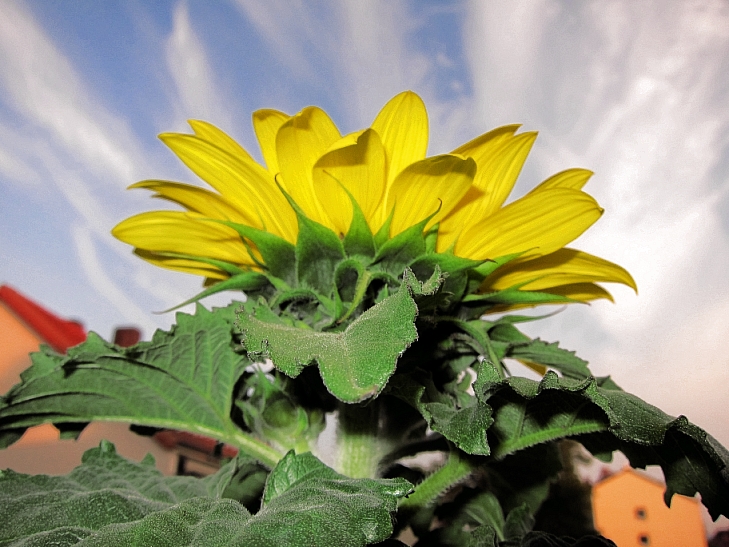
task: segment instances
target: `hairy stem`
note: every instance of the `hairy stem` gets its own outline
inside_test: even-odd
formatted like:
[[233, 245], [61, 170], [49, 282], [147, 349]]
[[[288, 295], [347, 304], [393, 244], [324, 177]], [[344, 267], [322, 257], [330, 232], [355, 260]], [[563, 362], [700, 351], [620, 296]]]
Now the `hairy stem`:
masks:
[[337, 441], [337, 452], [336, 467], [338, 472], [353, 478], [372, 478], [376, 477], [380, 454], [380, 449], [377, 440], [379, 421], [379, 406], [375, 401], [367, 405], [354, 405], [341, 403], [338, 410]]
[[360, 304], [366, 293], [366, 291], [372, 278], [372, 274], [368, 270], [364, 270], [358, 279], [355, 289], [355, 293], [353, 297], [352, 302], [346, 313], [336, 322], [341, 323], [347, 320]]
[[454, 449], [450, 454], [445, 464], [417, 485], [414, 492], [400, 502], [399, 511], [400, 516], [410, 517], [420, 509], [434, 502], [440, 495], [466, 477], [473, 471], [476, 465], [459, 451]]

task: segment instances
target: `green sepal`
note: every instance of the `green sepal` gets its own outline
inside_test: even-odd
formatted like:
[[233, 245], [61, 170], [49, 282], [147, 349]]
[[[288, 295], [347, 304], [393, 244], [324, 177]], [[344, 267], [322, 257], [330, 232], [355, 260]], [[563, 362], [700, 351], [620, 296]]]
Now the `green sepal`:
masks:
[[437, 245], [438, 232], [440, 224], [436, 222], [436, 224], [430, 227], [424, 234], [425, 245], [426, 253], [436, 253]]
[[[344, 248], [340, 239], [332, 230], [308, 218], [292, 197], [279, 186], [297, 216], [299, 232], [295, 249], [295, 261], [296, 278], [299, 286], [313, 289], [321, 294], [331, 297], [333, 289], [334, 273], [337, 263], [345, 258]], [[291, 262], [287, 267], [291, 268]]]
[[277, 307], [284, 307], [291, 302], [314, 301], [320, 305], [329, 316], [333, 316], [336, 308], [333, 300], [322, 295], [313, 290], [305, 288], [298, 288], [294, 289], [289, 289], [278, 293], [273, 297], [268, 305], [272, 308]]
[[481, 305], [500, 306], [521, 305], [534, 306], [544, 304], [561, 304], [581, 302], [561, 295], [557, 295], [546, 292], [532, 291], [523, 291], [516, 288], [511, 288], [484, 294], [470, 294], [465, 296], [462, 300], [464, 304], [471, 305]]
[[229, 278], [212, 285], [195, 296], [173, 307], [160, 313], [167, 313], [178, 309], [192, 303], [195, 303], [202, 299], [217, 293], [228, 290], [239, 290], [244, 292], [257, 290], [262, 288], [270, 282], [267, 276], [258, 272], [249, 271], [236, 274]]
[[584, 379], [591, 375], [587, 362], [576, 355], [574, 351], [570, 351], [559, 347], [558, 342], [548, 343], [537, 338], [524, 344], [516, 344], [512, 345], [507, 353], [507, 357], [523, 361], [528, 361], [549, 367], [558, 370], [563, 376], [576, 379]]
[[282, 373], [295, 378], [304, 367], [316, 361], [327, 389], [342, 402], [355, 403], [377, 395], [394, 372], [398, 358], [417, 337], [417, 331], [414, 324], [417, 313], [417, 307], [412, 295], [436, 290], [440, 277], [421, 283], [407, 270], [403, 284], [398, 292], [365, 311], [348, 325], [343, 332], [318, 332], [285, 325], [260, 303], [256, 306], [248, 306], [239, 317], [239, 325], [243, 334], [245, 349], [253, 356], [266, 355]]
[[501, 256], [494, 259], [488, 259], [481, 265], [474, 270], [474, 273], [482, 280], [502, 266], [521, 256], [523, 252]]
[[390, 239], [390, 231], [391, 225], [394, 215], [394, 207], [393, 207], [384, 223], [374, 235], [374, 240], [377, 251]]
[[409, 267], [419, 279], [428, 279], [437, 268], [443, 273], [444, 281], [441, 289], [434, 297], [434, 301], [430, 307], [441, 309], [446, 309], [460, 302], [467, 289], [469, 274], [473, 269], [481, 265], [484, 261], [477, 261], [456, 256], [450, 252], [440, 253], [429, 252], [413, 260]]
[[579, 379], [584, 379], [591, 375], [587, 362], [577, 356], [574, 352], [559, 347], [557, 342], [549, 343], [536, 339], [531, 339], [516, 328], [513, 323], [529, 320], [531, 318], [516, 316], [505, 316], [497, 321], [491, 322], [481, 320], [465, 321], [455, 321], [459, 328], [470, 335], [478, 345], [477, 351], [488, 358], [493, 364], [497, 364], [506, 357], [534, 363], [555, 369], [567, 377]]
[[347, 193], [352, 204], [353, 214], [349, 229], [343, 240], [343, 245], [345, 253], [350, 257], [359, 256], [369, 259], [375, 256], [376, 249], [374, 237], [367, 221], [359, 205], [350, 192], [343, 187]]
[[[237, 231], [245, 243], [249, 241], [253, 243], [263, 259], [263, 266], [272, 275], [284, 281], [290, 286], [295, 286], [295, 277], [292, 265], [295, 261], [295, 247], [289, 242], [274, 234], [248, 226], [230, 221], [209, 219], [225, 225]], [[256, 256], [251, 251], [251, 257]]]
[[417, 258], [426, 253], [426, 239], [423, 233], [427, 224], [430, 220], [438, 211], [436, 211], [420, 222], [408, 228], [394, 237], [385, 241], [378, 248], [377, 253], [373, 261], [378, 267], [396, 276], [400, 276], [406, 267]]

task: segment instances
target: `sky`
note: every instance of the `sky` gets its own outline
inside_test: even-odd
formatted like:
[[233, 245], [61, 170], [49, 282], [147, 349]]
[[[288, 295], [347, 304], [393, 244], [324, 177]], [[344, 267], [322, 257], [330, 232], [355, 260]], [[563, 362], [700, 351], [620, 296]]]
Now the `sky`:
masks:
[[[586, 189], [606, 209], [602, 219], [572, 246], [622, 264], [636, 277], [639, 295], [624, 287], [611, 288], [615, 301], [572, 306], [548, 319], [526, 325], [529, 334], [560, 343], [588, 360], [595, 375], [611, 375], [619, 385], [672, 415], [683, 414], [729, 446], [729, 246], [729, 3], [723, 0], [563, 0], [410, 0], [217, 0], [105, 0], [5, 0], [0, 3], [0, 279], [60, 315], [78, 320], [108, 339], [116, 326], [137, 325], [148, 340], [155, 328], [169, 328], [175, 314], [157, 314], [200, 291], [200, 278], [153, 267], [133, 256], [130, 248], [109, 235], [114, 224], [138, 212], [168, 207], [142, 190], [126, 191], [128, 184], [150, 178], [199, 183], [156, 137], [162, 131], [187, 131], [186, 119], [204, 119], [224, 129], [260, 160], [249, 116], [255, 109], [274, 108], [292, 114], [312, 103], [326, 109], [344, 133], [367, 127], [387, 100], [407, 88], [420, 94], [430, 111], [430, 154], [443, 153], [501, 124], [516, 123], [540, 133], [511, 198], [519, 197], [550, 175], [573, 166], [596, 172]], [[232, 297], [225, 293], [205, 302], [221, 306]]]

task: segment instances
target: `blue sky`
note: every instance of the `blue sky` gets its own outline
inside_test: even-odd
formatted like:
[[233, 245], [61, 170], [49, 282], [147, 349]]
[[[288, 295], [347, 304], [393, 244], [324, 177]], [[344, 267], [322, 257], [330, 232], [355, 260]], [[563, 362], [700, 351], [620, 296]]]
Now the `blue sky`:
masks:
[[[63, 316], [80, 318], [88, 328], [108, 338], [116, 325], [140, 325], [148, 338], [155, 327], [169, 327], [174, 315], [153, 315], [199, 291], [199, 278], [157, 269], [133, 257], [128, 247], [110, 237], [109, 230], [124, 217], [162, 206], [143, 191], [125, 191], [127, 185], [147, 177], [197, 182], [155, 137], [162, 131], [185, 131], [187, 118], [206, 119], [227, 131], [259, 157], [249, 118], [254, 109], [269, 107], [293, 113], [312, 103], [326, 109], [344, 133], [368, 126], [386, 99], [407, 88], [422, 95], [430, 111], [431, 154], [444, 152], [498, 125], [514, 122], [541, 133], [513, 194], [517, 197], [553, 173], [569, 167], [587, 167], [596, 173], [586, 188], [606, 210], [602, 219], [573, 245], [626, 266], [638, 281], [640, 296], [619, 286], [613, 290], [616, 301], [574, 307], [530, 327], [532, 333], [579, 351], [597, 374], [611, 374], [620, 385], [672, 414], [684, 414], [729, 446], [729, 424], [725, 410], [729, 393], [729, 59], [729, 5], [722, 0], [478, 1], [277, 0], [181, 1], [0, 1], [0, 278]], [[208, 301], [222, 304], [229, 295]]]

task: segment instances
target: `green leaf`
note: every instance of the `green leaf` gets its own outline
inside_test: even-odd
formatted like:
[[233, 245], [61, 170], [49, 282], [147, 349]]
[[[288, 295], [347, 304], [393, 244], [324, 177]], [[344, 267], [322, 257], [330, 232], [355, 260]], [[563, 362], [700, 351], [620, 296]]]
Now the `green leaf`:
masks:
[[486, 437], [486, 432], [493, 422], [490, 407], [473, 396], [468, 406], [459, 406], [454, 398], [438, 390], [429, 373], [418, 369], [408, 374], [399, 374], [392, 378], [388, 386], [388, 393], [403, 400], [419, 411], [432, 430], [438, 432], [462, 450], [470, 454], [487, 455], [491, 452]]
[[690, 423], [685, 417], [673, 418], [636, 397], [620, 390], [611, 381], [605, 389], [592, 377], [579, 381], [568, 378], [560, 378], [553, 372], [549, 371], [540, 382], [518, 377], [498, 380], [497, 373], [488, 362], [479, 366], [479, 380], [473, 385], [477, 395], [492, 408], [494, 423], [488, 433], [494, 456], [498, 458], [533, 445], [565, 437], [573, 437], [594, 453], [603, 453], [609, 450], [621, 450], [636, 468], [656, 464], [661, 466], [667, 481], [666, 503], [675, 492], [692, 497], [697, 491], [713, 517], [729, 514], [729, 452], [704, 431]]
[[[344, 248], [341, 240], [332, 230], [308, 218], [292, 197], [279, 186], [282, 192], [297, 215], [299, 232], [295, 249], [295, 267], [297, 280], [300, 286], [313, 289], [328, 297], [332, 297], [335, 268], [338, 262], [345, 258]], [[287, 267], [291, 270], [291, 262]]]
[[507, 353], [507, 356], [515, 359], [529, 361], [550, 367], [559, 371], [566, 377], [577, 379], [583, 379], [589, 377], [591, 373], [587, 366], [587, 362], [576, 356], [575, 352], [566, 350], [559, 347], [557, 342], [551, 343], [544, 342], [539, 339], [534, 339], [525, 344], [513, 345]]
[[232, 333], [234, 311], [238, 304], [210, 312], [198, 305], [196, 315], [177, 314], [177, 325], [167, 332], [158, 330], [150, 342], [143, 342], [130, 348], [120, 348], [104, 341], [92, 332], [85, 342], [69, 350], [68, 355], [60, 355], [47, 348], [32, 355], [33, 365], [21, 375], [22, 382], [14, 387], [0, 402], [0, 439], [7, 447], [21, 429], [42, 423], [64, 424], [95, 421], [120, 421], [146, 426], [183, 430], [202, 434], [231, 444], [273, 466], [280, 456], [278, 452], [242, 431], [231, 419], [233, 389], [250, 361], [237, 352]]
[[249, 354], [268, 356], [277, 368], [289, 376], [296, 377], [304, 367], [316, 361], [325, 385], [334, 396], [344, 402], [355, 403], [378, 394], [395, 370], [397, 359], [418, 336], [414, 324], [417, 313], [417, 308], [412, 295], [434, 290], [434, 280], [421, 284], [410, 273], [398, 292], [375, 305], [360, 315], [342, 332], [320, 332], [287, 326], [270, 313], [263, 303], [247, 306], [245, 311], [239, 318], [239, 324], [244, 336], [244, 344]]
[[531, 319], [517, 316], [507, 316], [493, 322], [480, 320], [464, 321], [453, 321], [456, 325], [474, 339], [476, 347], [481, 354], [492, 362], [496, 362], [508, 357], [519, 360], [540, 364], [557, 370], [567, 377], [579, 379], [587, 378], [591, 374], [587, 366], [587, 362], [576, 356], [574, 352], [560, 348], [557, 343], [547, 343], [537, 339], [533, 340], [518, 330], [513, 323]]
[[309, 454], [297, 456], [290, 452], [272, 472], [267, 483], [264, 506], [254, 517], [238, 502], [222, 497], [237, 479], [237, 463], [231, 462], [215, 475], [201, 479], [189, 477], [163, 477], [148, 458], [139, 465], [120, 458], [109, 443], [102, 442], [101, 447], [87, 452], [81, 465], [65, 477], [32, 476], [6, 471], [0, 473], [0, 505], [5, 509], [0, 524], [0, 544], [47, 545], [176, 547], [204, 545], [208, 546], [307, 547], [360, 547], [385, 540], [392, 534], [392, 516], [398, 499], [412, 491], [412, 486], [404, 479], [356, 480], [337, 474]]
[[185, 500], [196, 497], [221, 498], [225, 490], [231, 483], [238, 464], [232, 461], [215, 474], [203, 479], [188, 477], [164, 477], [154, 466], [154, 458], [148, 457], [139, 464], [127, 461], [117, 455], [113, 445], [103, 440], [99, 447], [86, 451], [82, 459], [82, 464], [66, 476], [24, 475], [8, 470], [0, 472], [0, 505], [3, 509], [3, 517], [0, 521], [0, 544], [20, 539], [45, 541], [45, 545], [55, 544], [53, 540], [75, 535], [77, 541], [65, 541], [59, 544], [72, 545], [84, 537], [93, 536], [93, 532], [111, 524], [135, 520]]

